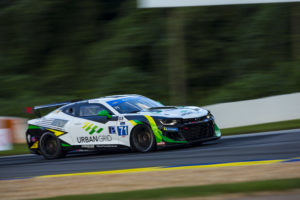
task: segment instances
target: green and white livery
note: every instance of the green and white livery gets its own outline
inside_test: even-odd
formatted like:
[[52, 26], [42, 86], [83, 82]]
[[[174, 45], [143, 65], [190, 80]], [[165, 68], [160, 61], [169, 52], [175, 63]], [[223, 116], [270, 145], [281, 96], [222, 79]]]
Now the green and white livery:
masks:
[[[67, 102], [38, 106], [34, 108], [35, 112], [39, 115], [39, 118], [28, 121], [28, 128], [26, 135], [28, 146], [32, 153], [41, 154], [47, 159], [52, 159], [64, 156], [67, 152], [80, 149], [94, 149], [111, 148], [128, 147], [135, 151], [146, 152], [154, 150], [159, 146], [162, 147], [175, 144], [200, 143], [206, 141], [218, 139], [221, 137], [221, 133], [215, 122], [212, 114], [208, 111], [199, 107], [191, 106], [165, 106], [158, 102], [139, 95], [114, 95], [94, 99], [72, 102]], [[39, 110], [46, 108], [53, 108], [59, 107], [41, 118]]]

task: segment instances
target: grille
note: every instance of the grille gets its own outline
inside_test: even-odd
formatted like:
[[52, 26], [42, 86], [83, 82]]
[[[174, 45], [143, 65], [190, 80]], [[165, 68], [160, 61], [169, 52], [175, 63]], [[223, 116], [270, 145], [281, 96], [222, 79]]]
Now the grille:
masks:
[[207, 116], [202, 116], [204, 117], [193, 118], [183, 119], [182, 121], [184, 124], [189, 123], [193, 123], [202, 121], [208, 118], [205, 117]]
[[194, 141], [203, 139], [211, 137], [214, 135], [214, 131], [213, 124], [210, 120], [210, 122], [201, 123], [185, 125], [182, 132], [184, 137], [187, 141]]
[[163, 135], [171, 139], [178, 141], [183, 141], [184, 139], [185, 138], [181, 138], [183, 137], [177, 133], [179, 132], [167, 132], [165, 131], [164, 130]]

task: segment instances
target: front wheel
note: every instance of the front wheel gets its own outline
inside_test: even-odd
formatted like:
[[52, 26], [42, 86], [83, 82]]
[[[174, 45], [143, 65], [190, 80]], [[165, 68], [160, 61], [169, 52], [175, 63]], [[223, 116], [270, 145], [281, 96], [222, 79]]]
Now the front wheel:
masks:
[[133, 149], [138, 151], [141, 152], [148, 152], [154, 150], [156, 146], [156, 141], [152, 131], [149, 126], [143, 125], [137, 125], [133, 130], [131, 134], [131, 145]]
[[62, 157], [66, 154], [65, 153], [62, 149], [61, 144], [59, 140], [56, 136], [49, 132], [47, 132], [42, 135], [39, 146], [41, 153], [45, 159], [53, 159], [57, 158]]

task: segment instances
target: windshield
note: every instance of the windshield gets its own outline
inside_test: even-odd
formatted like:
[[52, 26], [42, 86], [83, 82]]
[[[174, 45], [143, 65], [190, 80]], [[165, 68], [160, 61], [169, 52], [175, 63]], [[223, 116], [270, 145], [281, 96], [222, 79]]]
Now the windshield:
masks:
[[133, 113], [138, 112], [142, 110], [151, 108], [152, 107], [159, 107], [164, 106], [160, 103], [145, 97], [140, 97], [130, 97], [114, 100], [106, 102], [121, 114], [126, 113]]

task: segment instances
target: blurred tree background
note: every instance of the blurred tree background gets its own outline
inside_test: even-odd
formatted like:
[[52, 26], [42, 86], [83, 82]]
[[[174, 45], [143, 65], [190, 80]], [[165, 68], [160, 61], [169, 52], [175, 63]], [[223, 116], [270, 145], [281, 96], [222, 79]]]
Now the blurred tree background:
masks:
[[[0, 0], [0, 115], [25, 116], [23, 107], [75, 99], [83, 99], [99, 97], [105, 95], [128, 93], [138, 93], [158, 100], [165, 104], [176, 102], [197, 105], [203, 105], [263, 97], [272, 95], [299, 92], [300, 88], [300, 44], [300, 31], [299, 4], [273, 4], [203, 7], [179, 8], [181, 14], [180, 21], [182, 27], [181, 40], [178, 45], [184, 46], [184, 55], [175, 55], [175, 59], [181, 56], [184, 61], [185, 77], [175, 80], [177, 71], [168, 65], [173, 62], [172, 55], [176, 54], [176, 42], [172, 45], [173, 52], [170, 56], [170, 25], [175, 19], [171, 16], [174, 9], [137, 9], [136, 0], [116, 0], [110, 1], [88, 0], [81, 1], [67, 0]], [[183, 80], [186, 87], [178, 88], [178, 101], [170, 100], [170, 87], [180, 85]], [[182, 90], [186, 90], [186, 97], [179, 95]]]

